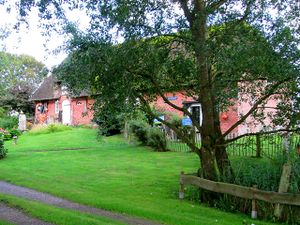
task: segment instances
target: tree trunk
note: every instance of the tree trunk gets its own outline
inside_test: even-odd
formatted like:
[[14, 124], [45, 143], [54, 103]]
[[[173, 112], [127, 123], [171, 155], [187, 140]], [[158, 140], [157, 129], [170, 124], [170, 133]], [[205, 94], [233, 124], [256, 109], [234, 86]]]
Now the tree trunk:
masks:
[[[198, 12], [196, 16], [190, 24], [195, 47], [195, 52], [198, 68], [198, 78], [201, 82], [199, 89], [199, 101], [202, 107], [203, 122], [201, 135], [202, 145], [199, 155], [200, 157], [201, 165], [200, 176], [207, 179], [217, 181], [221, 180], [221, 175], [226, 175], [224, 171], [229, 171], [230, 175], [232, 172], [228, 157], [222, 136], [220, 128], [219, 115], [213, 93], [213, 84], [211, 75], [208, 69], [208, 61], [206, 40], [207, 30], [207, 16], [205, 8], [205, 2], [201, 0], [195, 0], [195, 8]], [[212, 204], [216, 197], [216, 193], [208, 193], [204, 192], [202, 195], [202, 199]]]

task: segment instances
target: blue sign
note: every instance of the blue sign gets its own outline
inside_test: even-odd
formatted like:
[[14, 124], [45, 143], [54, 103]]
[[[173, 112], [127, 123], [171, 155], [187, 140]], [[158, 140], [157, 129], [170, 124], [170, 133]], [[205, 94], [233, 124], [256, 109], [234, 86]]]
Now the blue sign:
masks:
[[182, 125], [185, 126], [192, 126], [192, 120], [188, 117], [184, 117], [182, 120]]
[[168, 100], [171, 101], [177, 100], [179, 98], [176, 96], [170, 96], [172, 97], [167, 97]]

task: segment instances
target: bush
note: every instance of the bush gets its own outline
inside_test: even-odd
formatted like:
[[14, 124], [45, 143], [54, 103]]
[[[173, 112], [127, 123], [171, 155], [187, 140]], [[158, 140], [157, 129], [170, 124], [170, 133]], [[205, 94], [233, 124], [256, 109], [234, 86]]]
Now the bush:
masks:
[[0, 128], [0, 133], [4, 141], [5, 140], [10, 140], [12, 138], [10, 132], [2, 128]]
[[148, 130], [150, 129], [150, 125], [143, 121], [139, 120], [133, 120], [129, 122], [130, 131], [133, 133], [142, 144], [147, 145], [148, 141]]
[[163, 132], [159, 129], [155, 127], [150, 127], [152, 128], [148, 129], [147, 140], [147, 145], [148, 145], [158, 151], [165, 152], [163, 151], [167, 151], [167, 143], [166, 138]]
[[18, 123], [18, 118], [14, 117], [2, 117], [4, 118], [0, 118], [0, 128], [7, 129], [12, 129], [17, 127]]
[[37, 125], [32, 128], [29, 132], [29, 134], [33, 135], [46, 134], [57, 132], [61, 132], [64, 131], [73, 129], [69, 126], [68, 126], [61, 124], [51, 124], [49, 125]]
[[6, 157], [7, 151], [4, 147], [4, 136], [1, 132], [0, 135], [0, 159], [4, 159], [2, 158]]
[[12, 130], [9, 130], [10, 135], [11, 133], [11, 137], [17, 136], [18, 138], [22, 133], [20, 130], [16, 129], [11, 129]]
[[158, 151], [167, 151], [167, 142], [164, 134], [161, 130], [156, 127], [152, 127], [148, 124], [142, 120], [133, 120], [129, 122], [130, 131], [137, 137], [137, 139], [144, 145], [145, 145], [149, 146]]

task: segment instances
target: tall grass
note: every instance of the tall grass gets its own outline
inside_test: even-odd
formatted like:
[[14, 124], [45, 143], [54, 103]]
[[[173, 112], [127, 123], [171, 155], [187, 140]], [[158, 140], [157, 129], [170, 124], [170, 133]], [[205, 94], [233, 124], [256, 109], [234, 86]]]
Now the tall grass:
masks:
[[61, 124], [52, 124], [48, 125], [35, 125], [29, 132], [30, 135], [34, 135], [47, 134], [52, 133], [65, 131], [73, 129], [72, 128], [72, 127]]

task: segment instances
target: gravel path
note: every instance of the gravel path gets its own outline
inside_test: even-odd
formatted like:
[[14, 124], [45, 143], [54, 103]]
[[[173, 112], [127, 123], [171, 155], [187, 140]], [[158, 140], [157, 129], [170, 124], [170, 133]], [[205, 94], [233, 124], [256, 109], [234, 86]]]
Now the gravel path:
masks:
[[51, 205], [62, 208], [74, 210], [99, 216], [122, 222], [126, 224], [135, 225], [159, 225], [161, 224], [147, 220], [133, 217], [118, 213], [108, 211], [88, 206], [76, 203], [44, 193], [31, 189], [19, 186], [14, 185], [0, 180], [0, 193], [8, 194], [23, 198], [32, 200]]
[[7, 221], [10, 223], [16, 224], [19, 225], [52, 225], [52, 224], [44, 222], [35, 218], [30, 217], [22, 212], [16, 209], [8, 207], [8, 206], [1, 204], [0, 205], [0, 219]]

